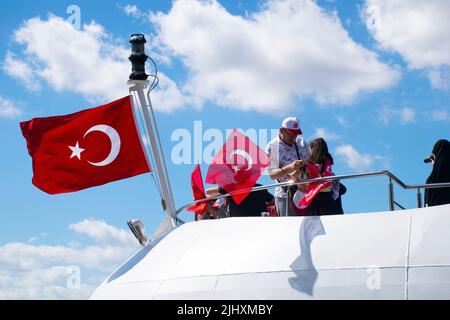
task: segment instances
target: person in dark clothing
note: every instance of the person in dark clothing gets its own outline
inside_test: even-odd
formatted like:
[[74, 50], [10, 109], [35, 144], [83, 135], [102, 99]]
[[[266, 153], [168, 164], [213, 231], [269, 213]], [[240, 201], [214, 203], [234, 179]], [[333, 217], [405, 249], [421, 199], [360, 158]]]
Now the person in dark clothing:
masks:
[[[424, 162], [433, 162], [433, 166], [432, 171], [426, 181], [427, 184], [432, 183], [437, 183], [450, 182], [450, 141], [443, 139], [436, 142], [433, 148], [432, 153], [430, 157], [424, 160]], [[450, 204], [450, 187], [445, 188], [441, 188], [425, 189], [425, 206], [433, 206], [446, 204]]]
[[337, 207], [336, 201], [333, 199], [330, 192], [319, 192], [314, 198], [309, 206], [308, 205], [307, 215], [315, 216], [324, 215], [332, 215], [339, 214], [339, 210]]
[[[226, 200], [228, 208], [228, 213], [230, 217], [244, 217], [261, 216], [261, 213], [267, 211], [267, 205], [274, 202], [274, 197], [271, 193], [266, 190], [262, 190], [258, 191], [252, 192], [238, 205], [231, 197], [227, 197]], [[219, 187], [210, 188], [206, 190], [206, 195], [209, 197], [218, 197], [216, 196], [227, 194], [227, 193], [223, 188], [219, 186]], [[256, 184], [255, 186], [260, 186], [260, 184]]]

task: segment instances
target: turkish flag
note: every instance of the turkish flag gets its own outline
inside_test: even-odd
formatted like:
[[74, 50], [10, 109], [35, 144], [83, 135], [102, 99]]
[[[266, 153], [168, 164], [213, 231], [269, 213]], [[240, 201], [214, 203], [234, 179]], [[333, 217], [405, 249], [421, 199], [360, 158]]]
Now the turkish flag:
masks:
[[[332, 182], [333, 181], [324, 181], [322, 182], [313, 182], [308, 185], [306, 192], [304, 196], [298, 204], [294, 202], [295, 206], [299, 209], [304, 209], [308, 207], [314, 198], [320, 191], [321, 189], [330, 187]], [[319, 165], [311, 162], [307, 162], [308, 176], [309, 179], [332, 176], [333, 175], [331, 162], [327, 160], [323, 173], [319, 175]]]
[[[262, 173], [270, 162], [270, 159], [263, 150], [256, 145], [246, 136], [235, 129], [230, 135], [227, 140], [210, 165], [208, 171], [206, 179], [206, 183], [216, 184], [224, 188], [229, 193], [240, 190], [253, 188]], [[232, 195], [234, 201], [239, 204], [247, 197], [250, 191], [246, 191], [238, 194]]]
[[[194, 197], [194, 201], [204, 199], [206, 198], [203, 182], [201, 174], [200, 165], [197, 164], [197, 165], [194, 169], [191, 175], [191, 185], [193, 192]], [[207, 202], [202, 202], [204, 203], [199, 203], [192, 206], [187, 209], [189, 211], [194, 212], [197, 214], [203, 215], [206, 211], [208, 206]]]
[[35, 186], [50, 194], [56, 194], [76, 191], [145, 173], [150, 171], [136, 125], [130, 95], [102, 106], [67, 115], [33, 119], [19, 124], [26, 140], [29, 153], [32, 158], [34, 175], [32, 181]]

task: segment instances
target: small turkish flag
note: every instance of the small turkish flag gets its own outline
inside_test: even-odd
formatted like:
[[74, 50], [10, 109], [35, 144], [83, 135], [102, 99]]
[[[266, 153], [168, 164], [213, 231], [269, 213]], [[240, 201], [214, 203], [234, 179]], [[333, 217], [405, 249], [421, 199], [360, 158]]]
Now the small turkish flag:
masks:
[[32, 158], [34, 175], [32, 181], [35, 186], [50, 194], [56, 194], [76, 191], [145, 173], [150, 171], [136, 126], [130, 96], [118, 100], [102, 106], [67, 115], [43, 118], [36, 118], [19, 124], [26, 140], [29, 153]]
[[[194, 201], [204, 199], [206, 198], [203, 182], [201, 174], [200, 165], [197, 164], [191, 175], [191, 185], [193, 192], [194, 197]], [[187, 209], [189, 211], [194, 212], [197, 214], [203, 215], [206, 212], [208, 205], [207, 201], [202, 203], [199, 203], [192, 206]]]
[[[315, 196], [319, 193], [321, 189], [330, 187], [332, 182], [330, 181], [324, 181], [322, 182], [313, 182], [308, 185], [306, 192], [303, 198], [297, 204], [294, 200], [294, 205], [301, 210], [306, 209], [311, 203]], [[332, 176], [333, 175], [331, 162], [327, 159], [323, 173], [319, 175], [319, 165], [311, 162], [307, 162], [308, 176], [309, 179]], [[299, 211], [300, 214], [304, 212]], [[295, 200], [295, 194], [294, 197]]]
[[[229, 193], [240, 190], [253, 188], [259, 178], [269, 163], [270, 159], [263, 150], [256, 145], [246, 136], [235, 129], [230, 135], [227, 140], [210, 165], [208, 171], [206, 179], [206, 183], [216, 184], [224, 188]], [[234, 201], [239, 204], [247, 197], [250, 191], [232, 195]]]

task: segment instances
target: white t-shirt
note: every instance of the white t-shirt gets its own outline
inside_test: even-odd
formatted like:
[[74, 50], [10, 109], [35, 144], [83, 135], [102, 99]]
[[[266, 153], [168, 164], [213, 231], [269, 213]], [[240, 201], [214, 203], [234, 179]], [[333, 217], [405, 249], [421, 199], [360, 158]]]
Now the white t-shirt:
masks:
[[[285, 143], [278, 137], [275, 138], [268, 143], [266, 147], [266, 152], [271, 158], [271, 162], [268, 167], [268, 170], [272, 169], [276, 169], [282, 167], [291, 163], [296, 160], [306, 160], [309, 156], [310, 152], [309, 147], [305, 140], [299, 136], [296, 139], [295, 143], [297, 147], [299, 158], [297, 155], [296, 149], [293, 143], [291, 147]], [[275, 191], [275, 197], [285, 197], [285, 193], [281, 187], [277, 187]], [[281, 178], [277, 180], [281, 182], [286, 181], [286, 178]]]

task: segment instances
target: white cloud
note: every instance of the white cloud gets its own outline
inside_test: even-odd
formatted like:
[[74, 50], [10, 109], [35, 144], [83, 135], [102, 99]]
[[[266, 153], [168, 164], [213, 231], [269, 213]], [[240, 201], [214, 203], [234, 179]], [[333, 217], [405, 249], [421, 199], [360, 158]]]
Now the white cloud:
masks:
[[431, 119], [435, 121], [450, 121], [450, 114], [448, 110], [444, 109], [436, 109], [438, 110], [433, 110], [431, 114]]
[[268, 112], [293, 107], [294, 97], [312, 97], [320, 103], [349, 103], [361, 92], [378, 90], [394, 85], [400, 74], [392, 68], [378, 61], [376, 55], [353, 41], [342, 26], [336, 15], [327, 14], [315, 2], [307, 0], [268, 1], [262, 10], [246, 17], [231, 15], [216, 1], [198, 1], [180, 0], [174, 2], [172, 8], [167, 14], [161, 13], [151, 14], [150, 19], [157, 29], [157, 42], [162, 50], [181, 60], [188, 71], [188, 78], [182, 90], [189, 93], [199, 106], [209, 99], [220, 105], [243, 110], [254, 110]]
[[[29, 243], [8, 243], [0, 247], [0, 299], [72, 299], [87, 298], [92, 290], [116, 267], [138, 249], [138, 244], [125, 230], [116, 228], [102, 221], [86, 220], [70, 225], [69, 229], [90, 236], [97, 244], [83, 246], [79, 245], [36, 245]], [[76, 271], [80, 275], [80, 288], [71, 288], [68, 283]], [[85, 275], [90, 273], [98, 274], [93, 280]]]
[[415, 111], [414, 109], [405, 107], [400, 110], [400, 120], [402, 124], [404, 124], [411, 123], [415, 121]]
[[386, 125], [390, 123], [390, 122], [393, 117], [395, 110], [391, 108], [384, 107], [377, 110], [378, 116], [379, 121]]
[[39, 91], [41, 87], [39, 82], [37, 78], [37, 75], [32, 66], [20, 60], [15, 57], [14, 53], [8, 51], [6, 54], [5, 59], [2, 65], [3, 71], [10, 76], [17, 79], [22, 82], [27, 89], [31, 91]]
[[450, 0], [399, 0], [395, 1], [385, 0], [366, 0], [365, 11], [366, 23], [370, 32], [382, 48], [398, 52], [408, 64], [410, 68], [426, 70], [433, 86], [443, 89], [448, 88], [450, 81], [450, 38], [449, 34], [450, 26], [450, 21], [448, 17], [450, 10]]
[[371, 169], [377, 161], [383, 160], [383, 165], [387, 165], [387, 161], [386, 158], [378, 155], [364, 154], [361, 153], [352, 146], [353, 145], [341, 145], [336, 149], [335, 154], [341, 157], [345, 162], [347, 166], [359, 172]]
[[348, 124], [347, 120], [344, 117], [340, 116], [335, 116], [335, 118], [339, 124], [343, 126], [347, 126]]
[[443, 90], [446, 90], [450, 88], [450, 66], [442, 66], [439, 68], [434, 68], [428, 71], [428, 75], [429, 79], [430, 80], [433, 87]]
[[322, 138], [328, 141], [336, 140], [340, 138], [340, 136], [333, 132], [332, 132], [326, 128], [317, 128], [314, 133], [313, 136], [315, 138]]
[[1, 96], [0, 97], [0, 118], [16, 118], [16, 117], [21, 115], [22, 114], [22, 110], [18, 107], [16, 105], [13, 101], [6, 99]]
[[45, 232], [39, 235], [31, 237], [27, 242], [30, 243], [34, 243], [38, 241], [39, 240], [43, 239], [43, 238], [48, 236], [48, 234], [49, 233]]
[[129, 15], [133, 16], [133, 17], [137, 18], [141, 17], [142, 13], [139, 8], [135, 5], [133, 5], [127, 4], [123, 9], [126, 14]]
[[[131, 65], [128, 60], [129, 49], [119, 45], [109, 36], [102, 26], [94, 22], [83, 26], [82, 30], [75, 29], [71, 24], [59, 17], [50, 15], [47, 21], [39, 18], [28, 19], [14, 34], [15, 41], [26, 47], [20, 55], [23, 59], [19, 59], [12, 53], [8, 53], [4, 63], [10, 75], [23, 82], [27, 86], [34, 86], [39, 89], [39, 83], [33, 82], [29, 84], [29, 78], [43, 80], [56, 90], [66, 90], [81, 94], [93, 103], [104, 103], [129, 94], [126, 82], [131, 71]], [[159, 88], [155, 89], [154, 94], [160, 96], [154, 109], [169, 112], [183, 106], [184, 101], [176, 85], [169, 79], [162, 74]], [[33, 61], [33, 63], [28, 63], [24, 61]], [[14, 65], [20, 69], [13, 69]]]
[[96, 241], [101, 244], [115, 244], [119, 245], [126, 246], [130, 245], [130, 243], [135, 243], [130, 233], [122, 229], [118, 229], [110, 225], [103, 221], [86, 219], [82, 221], [71, 225], [70, 224], [69, 229], [79, 233], [87, 235]]
[[91, 284], [80, 284], [80, 288], [71, 288], [67, 286], [67, 281], [72, 276], [74, 271], [77, 270], [75, 266], [55, 266], [47, 268], [22, 271], [24, 270], [14, 270], [0, 269], [0, 299], [85, 299], [96, 288]]
[[167, 112], [171, 112], [177, 109], [182, 108], [186, 104], [188, 100], [179, 90], [176, 83], [162, 73], [160, 71], [158, 74], [159, 84], [155, 90], [153, 90], [151, 95], [152, 105], [158, 110], [163, 110]]
[[119, 4], [119, 8], [127, 15], [130, 16], [135, 20], [140, 20], [143, 22], [149, 21], [148, 20], [148, 13], [141, 10], [135, 5], [126, 4], [125, 7], [121, 7]]
[[[129, 73], [130, 65], [127, 59], [129, 52], [123, 47], [113, 45], [103, 28], [94, 22], [83, 26], [83, 30], [77, 30], [71, 24], [59, 17], [50, 15], [47, 21], [39, 18], [28, 19], [14, 34], [15, 41], [25, 46], [22, 63], [41, 79], [43, 79], [56, 90], [67, 90], [80, 93], [89, 100], [97, 102], [115, 99], [127, 94], [126, 80]], [[35, 65], [27, 64], [23, 61], [35, 61]]]
[[378, 116], [378, 120], [382, 122], [383, 124], [387, 125], [394, 119], [398, 118], [401, 124], [403, 125], [407, 124], [412, 123], [415, 121], [416, 112], [414, 109], [407, 107], [402, 108], [398, 109], [387, 107], [383, 107], [377, 110]]

